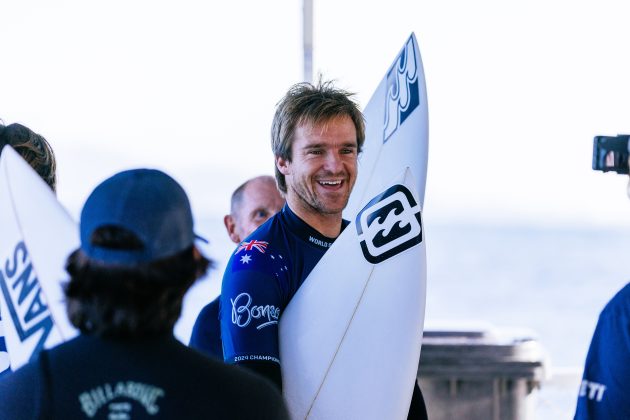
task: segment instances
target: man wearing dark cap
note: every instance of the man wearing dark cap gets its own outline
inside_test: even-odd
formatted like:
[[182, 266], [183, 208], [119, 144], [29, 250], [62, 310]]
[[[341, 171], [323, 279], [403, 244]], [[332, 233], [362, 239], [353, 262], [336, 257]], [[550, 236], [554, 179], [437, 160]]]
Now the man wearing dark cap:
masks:
[[[183, 296], [196, 279], [204, 274], [211, 263], [196, 248], [191, 209], [185, 192], [171, 177], [157, 170], [139, 169], [122, 172], [106, 180], [93, 191], [82, 210], [80, 224], [81, 246], [68, 257], [66, 268], [71, 278], [65, 287], [69, 319], [82, 332], [78, 337], [53, 349], [41, 351], [38, 359], [0, 381], [0, 417], [11, 419], [39, 418], [184, 419], [208, 418], [287, 419], [280, 394], [263, 379], [244, 371], [207, 358], [178, 342], [171, 333], [181, 310]], [[247, 396], [247, 405], [241, 402], [242, 396]]]

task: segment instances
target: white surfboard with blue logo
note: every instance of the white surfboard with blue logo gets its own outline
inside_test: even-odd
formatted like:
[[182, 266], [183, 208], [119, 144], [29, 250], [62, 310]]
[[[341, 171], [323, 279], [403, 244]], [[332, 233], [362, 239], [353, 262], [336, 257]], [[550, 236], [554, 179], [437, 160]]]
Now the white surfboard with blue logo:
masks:
[[424, 199], [428, 154], [427, 100], [423, 69], [416, 39], [412, 33], [380, 83], [364, 112], [366, 120], [366, 141], [359, 162], [358, 179], [343, 217], [352, 221], [316, 266], [289, 304], [280, 320], [280, 351], [284, 395], [293, 419], [406, 419], [417, 374], [424, 319], [426, 288], [426, 248], [421, 215]]
[[68, 277], [64, 269], [65, 260], [69, 253], [78, 246], [78, 231], [75, 223], [58, 201], [50, 188], [24, 160], [10, 146], [5, 146], [0, 157], [0, 235], [0, 314], [8, 356], [13, 371], [31, 360], [43, 349], [52, 347], [72, 337], [77, 333], [67, 319], [61, 282]]

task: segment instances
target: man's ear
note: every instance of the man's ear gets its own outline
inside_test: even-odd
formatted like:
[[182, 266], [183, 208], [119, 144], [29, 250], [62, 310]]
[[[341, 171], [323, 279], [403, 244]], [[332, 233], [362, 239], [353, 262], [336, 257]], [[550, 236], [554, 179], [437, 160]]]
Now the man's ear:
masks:
[[236, 225], [236, 223], [232, 215], [227, 215], [225, 216], [224, 217], [224, 224], [226, 228], [228, 235], [233, 242], [237, 244], [241, 242], [241, 239], [235, 231]]
[[276, 166], [281, 174], [285, 175], [285, 176], [290, 174], [289, 165], [290, 167], [290, 161], [277, 155], [276, 160]]

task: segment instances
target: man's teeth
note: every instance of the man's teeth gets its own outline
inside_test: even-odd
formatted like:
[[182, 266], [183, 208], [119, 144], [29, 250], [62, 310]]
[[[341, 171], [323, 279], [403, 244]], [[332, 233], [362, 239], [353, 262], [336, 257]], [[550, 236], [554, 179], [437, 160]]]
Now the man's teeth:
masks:
[[331, 186], [340, 185], [341, 183], [341, 181], [319, 181], [319, 183], [323, 185], [327, 185]]

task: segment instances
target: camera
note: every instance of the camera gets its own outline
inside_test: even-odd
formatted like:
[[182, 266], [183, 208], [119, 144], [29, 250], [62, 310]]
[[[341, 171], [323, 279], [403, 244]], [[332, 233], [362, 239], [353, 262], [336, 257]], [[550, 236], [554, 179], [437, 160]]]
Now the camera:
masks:
[[629, 174], [628, 159], [629, 155], [630, 135], [623, 134], [615, 137], [609, 136], [595, 136], [593, 147], [593, 161], [592, 166], [593, 170], [597, 170], [605, 172], [613, 171], [619, 174]]

